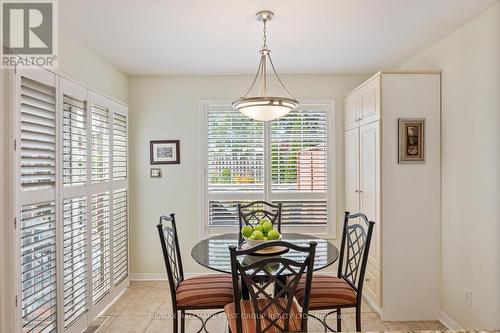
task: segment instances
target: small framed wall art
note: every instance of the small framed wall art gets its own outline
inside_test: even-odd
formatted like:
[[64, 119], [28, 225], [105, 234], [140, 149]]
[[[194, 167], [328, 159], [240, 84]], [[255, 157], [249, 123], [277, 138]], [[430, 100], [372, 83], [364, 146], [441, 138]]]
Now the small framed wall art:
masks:
[[159, 164], [180, 164], [180, 140], [157, 140], [155, 141], [150, 141], [150, 164], [154, 165]]
[[162, 174], [161, 176], [161, 169], [157, 168], [151, 168], [150, 171], [150, 177], [153, 178], [161, 178]]
[[398, 163], [425, 163], [425, 158], [424, 152], [425, 144], [425, 119], [421, 118], [416, 119], [414, 118], [399, 118], [399, 156]]

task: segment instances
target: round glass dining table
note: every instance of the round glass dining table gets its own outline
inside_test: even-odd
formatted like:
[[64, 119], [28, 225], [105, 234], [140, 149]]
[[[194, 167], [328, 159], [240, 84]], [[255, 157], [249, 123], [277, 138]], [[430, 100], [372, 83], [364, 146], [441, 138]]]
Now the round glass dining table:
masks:
[[[210, 269], [220, 272], [227, 273], [231, 273], [231, 267], [230, 254], [228, 246], [233, 245], [238, 245], [238, 233], [229, 233], [211, 237], [201, 241], [194, 246], [191, 252], [193, 259], [201, 265]], [[326, 240], [312, 236], [298, 233], [283, 233], [282, 240], [302, 246], [309, 246], [309, 241], [314, 241], [317, 243], [314, 261], [314, 271], [323, 269], [333, 264], [339, 258], [339, 252], [337, 248]], [[290, 249], [289, 251], [279, 256], [296, 261], [303, 261], [307, 254]], [[266, 257], [260, 256], [253, 258], [258, 260]], [[241, 259], [245, 262], [245, 257]], [[261, 274], [265, 274], [263, 271]]]

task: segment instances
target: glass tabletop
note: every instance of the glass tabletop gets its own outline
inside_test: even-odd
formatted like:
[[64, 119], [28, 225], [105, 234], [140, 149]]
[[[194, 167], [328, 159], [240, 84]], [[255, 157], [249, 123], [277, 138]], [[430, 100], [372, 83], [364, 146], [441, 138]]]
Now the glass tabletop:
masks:
[[[229, 233], [212, 237], [201, 241], [194, 246], [191, 252], [193, 259], [201, 265], [216, 271], [227, 273], [231, 273], [230, 256], [228, 245], [238, 245], [238, 234], [234, 233]], [[329, 266], [335, 262], [339, 256], [339, 252], [337, 248], [326, 240], [303, 234], [297, 233], [283, 233], [283, 240], [292, 243], [302, 246], [308, 246], [310, 241], [315, 241], [317, 244], [314, 265], [314, 271], [319, 270]], [[291, 250], [279, 256], [291, 259], [295, 261], [301, 261], [305, 259], [306, 254]], [[266, 258], [265, 257], [252, 257], [256, 260]], [[243, 258], [243, 262], [248, 259]]]

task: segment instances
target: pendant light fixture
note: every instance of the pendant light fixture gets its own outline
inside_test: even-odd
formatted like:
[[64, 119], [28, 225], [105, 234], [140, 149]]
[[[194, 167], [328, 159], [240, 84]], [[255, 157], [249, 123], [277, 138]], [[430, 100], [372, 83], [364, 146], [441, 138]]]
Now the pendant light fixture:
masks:
[[[270, 55], [270, 50], [267, 45], [267, 33], [266, 26], [267, 22], [273, 19], [275, 13], [265, 10], [257, 13], [255, 16], [257, 20], [263, 22], [263, 45], [260, 51], [261, 55], [259, 66], [255, 77], [250, 88], [245, 95], [238, 100], [233, 102], [232, 106], [237, 109], [246, 116], [252, 119], [260, 121], [270, 121], [281, 117], [298, 108], [299, 103], [290, 93], [284, 85], [277, 73]], [[268, 64], [277, 80], [287, 97], [275, 97], [267, 95], [268, 91], [267, 78], [268, 68]], [[258, 81], [257, 95], [251, 96], [250, 95]]]

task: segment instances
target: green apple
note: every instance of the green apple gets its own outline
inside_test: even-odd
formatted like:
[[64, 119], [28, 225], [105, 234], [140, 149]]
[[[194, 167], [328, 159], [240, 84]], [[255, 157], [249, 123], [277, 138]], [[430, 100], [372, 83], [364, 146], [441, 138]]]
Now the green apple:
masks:
[[267, 233], [273, 229], [273, 225], [272, 222], [268, 221], [266, 221], [262, 226], [264, 232]]
[[262, 225], [256, 224], [258, 225], [255, 225], [253, 229], [258, 231], [263, 232], [263, 228]]
[[250, 237], [253, 237], [254, 240], [263, 240], [263, 236], [264, 237], [262, 232], [258, 230], [254, 230], [254, 231]]
[[248, 238], [249, 237], [251, 236], [254, 230], [253, 231], [253, 227], [249, 225], [246, 225], [242, 227], [241, 232], [243, 236]]
[[254, 238], [253, 234], [249, 236], [248, 239], [250, 240], [254, 240]]
[[268, 237], [264, 236], [263, 239], [264, 241], [268, 241], [269, 240]]
[[268, 236], [267, 236], [269, 240], [278, 240], [280, 236], [280, 234], [277, 230], [273, 229], [268, 232]]
[[268, 222], [272, 222], [267, 218], [263, 218], [263, 219], [259, 221], [259, 224], [263, 226], [264, 224], [264, 223]]

